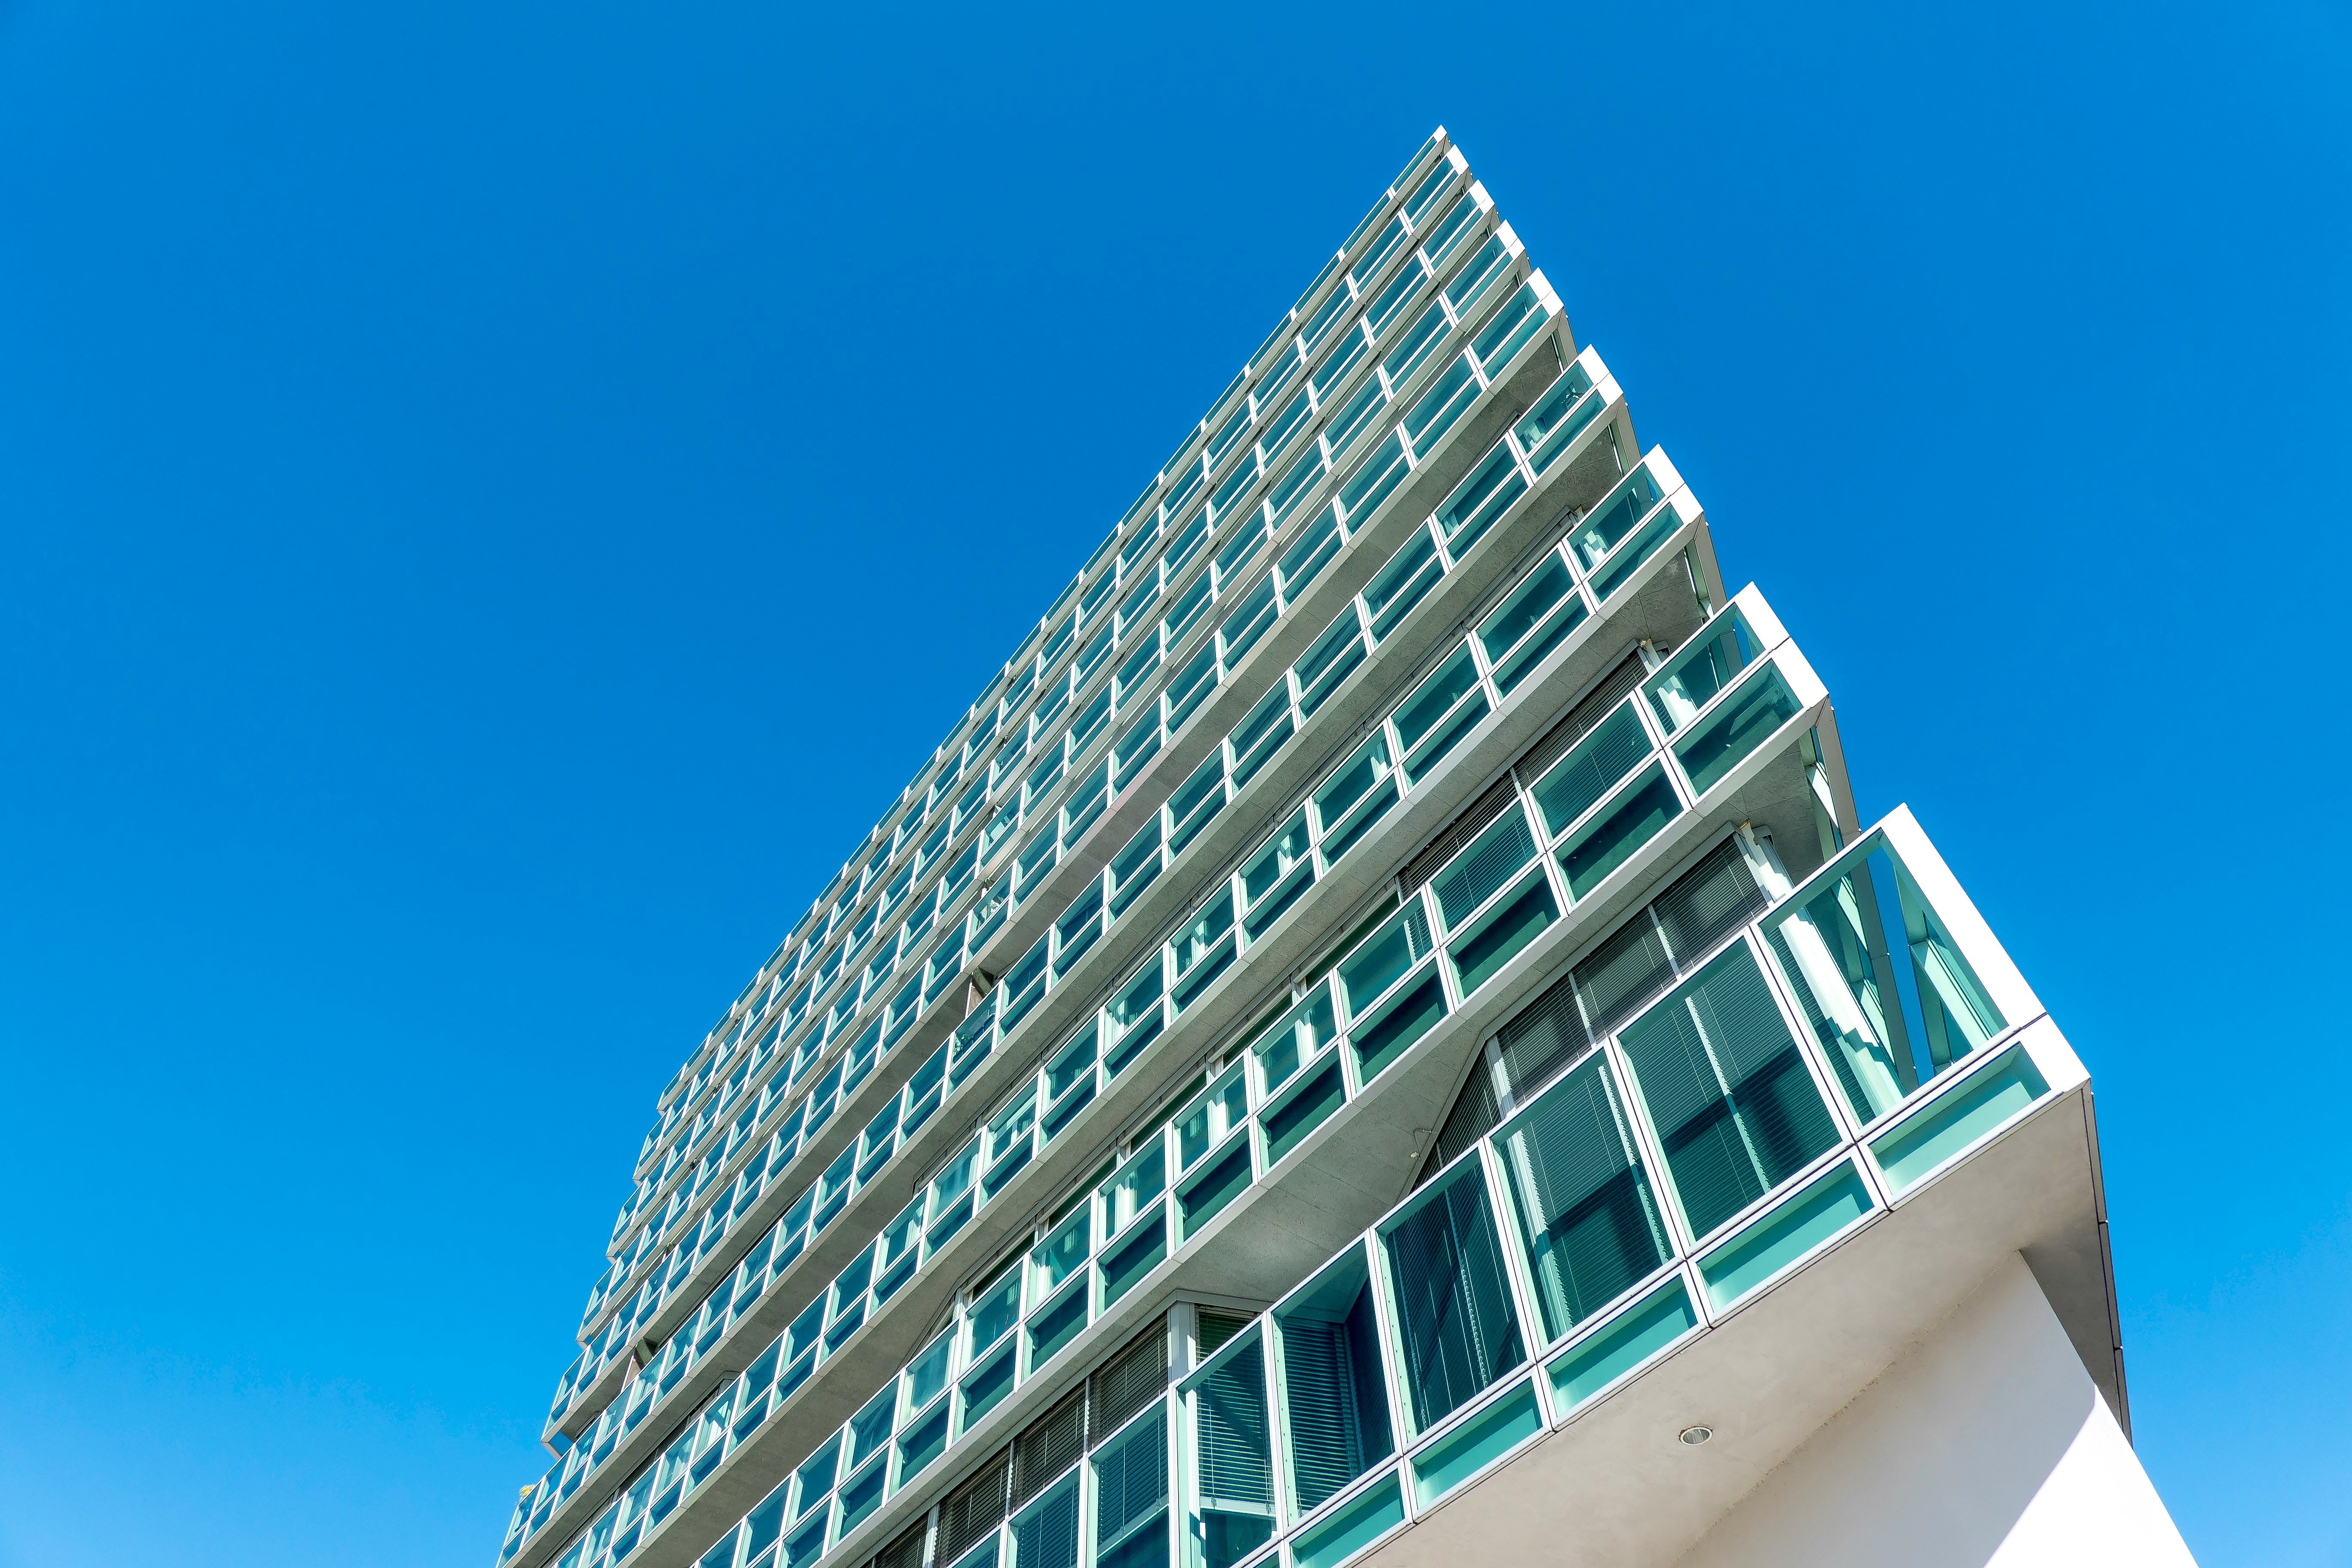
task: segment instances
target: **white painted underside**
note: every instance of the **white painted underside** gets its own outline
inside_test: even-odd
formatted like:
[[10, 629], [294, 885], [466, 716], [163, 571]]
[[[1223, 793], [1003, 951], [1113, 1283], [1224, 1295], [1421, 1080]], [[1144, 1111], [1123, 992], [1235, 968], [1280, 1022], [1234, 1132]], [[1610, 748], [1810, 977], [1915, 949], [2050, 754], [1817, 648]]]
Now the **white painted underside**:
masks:
[[2075, 1568], [2106, 1564], [2194, 1568], [2184, 1542], [2025, 1264], [2012, 1256], [1978, 1290], [1738, 1501], [1679, 1561], [1682, 1568], [1872, 1568], [1896, 1562], [1919, 1568]]

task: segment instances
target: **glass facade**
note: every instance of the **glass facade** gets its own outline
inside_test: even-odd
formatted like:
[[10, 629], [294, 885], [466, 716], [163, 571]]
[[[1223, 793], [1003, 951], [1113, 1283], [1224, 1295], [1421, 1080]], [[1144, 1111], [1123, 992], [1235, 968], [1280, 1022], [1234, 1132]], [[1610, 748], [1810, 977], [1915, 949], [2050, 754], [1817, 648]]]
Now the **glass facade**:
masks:
[[[1704, 514], [1663, 452], [1638, 447], [1617, 386], [1442, 132], [1418, 153], [661, 1095], [545, 1427], [554, 1464], [522, 1493], [497, 1559], [502, 1567], [842, 1568], [1334, 1568], [1387, 1538], [1934, 1181], [2051, 1096], [2008, 967], [1907, 816], [1856, 830], [1821, 684], [1757, 591], [1725, 592]], [[1333, 1229], [1276, 1258], [1248, 1227], [1310, 1190]]]

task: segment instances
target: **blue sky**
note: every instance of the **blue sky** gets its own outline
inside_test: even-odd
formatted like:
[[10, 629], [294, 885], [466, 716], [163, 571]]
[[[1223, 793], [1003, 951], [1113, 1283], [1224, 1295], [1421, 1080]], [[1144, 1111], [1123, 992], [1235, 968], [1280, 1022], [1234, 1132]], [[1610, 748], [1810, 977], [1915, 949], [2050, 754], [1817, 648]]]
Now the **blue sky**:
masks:
[[1761, 584], [1832, 689], [1865, 818], [1909, 801], [2095, 1072], [2139, 1452], [2207, 1565], [2352, 1563], [2347, 1136], [2334, 1077], [2345, 1058], [2342, 612], [2351, 24], [2341, 5], [1898, 7], [971, 8], [12, 1], [0, 6], [0, 1055], [11, 1078], [0, 1157], [0, 1566], [488, 1563], [652, 1102], [678, 1060], [1430, 126], [1445, 122], [1710, 514], [1728, 576]]

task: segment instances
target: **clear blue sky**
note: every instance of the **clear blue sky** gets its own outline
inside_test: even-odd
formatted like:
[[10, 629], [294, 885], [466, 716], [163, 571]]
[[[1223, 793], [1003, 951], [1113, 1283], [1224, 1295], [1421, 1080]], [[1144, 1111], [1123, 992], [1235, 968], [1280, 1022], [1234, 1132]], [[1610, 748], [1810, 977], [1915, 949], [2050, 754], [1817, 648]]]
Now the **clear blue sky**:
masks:
[[2352, 1562], [2346, 1047], [2344, 543], [2352, 29], [2344, 6], [1674, 7], [980, 8], [7, 0], [0, 13], [0, 1566], [489, 1563], [656, 1089], [1056, 589], [1432, 124], [1445, 122], [1710, 512], [1728, 575], [1762, 584], [1833, 691], [1865, 818], [1910, 802], [2095, 1072], [2139, 1451], [2207, 1568]]

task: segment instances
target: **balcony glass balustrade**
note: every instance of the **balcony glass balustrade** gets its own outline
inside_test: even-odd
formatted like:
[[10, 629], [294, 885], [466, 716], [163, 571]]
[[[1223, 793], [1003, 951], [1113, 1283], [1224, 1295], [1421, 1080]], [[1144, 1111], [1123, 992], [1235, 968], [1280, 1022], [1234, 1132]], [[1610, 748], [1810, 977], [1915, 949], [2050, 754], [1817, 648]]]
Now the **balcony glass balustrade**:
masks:
[[[1665, 780], [1674, 803], [1649, 831], [1681, 815], [1688, 790], [1643, 701], [1631, 693], [1599, 706], [1580, 738], [1530, 780], [1512, 770], [1509, 805], [1238, 1051], [1234, 1065], [1110, 1176], [1091, 1201], [1092, 1223], [1066, 1219], [1036, 1244], [1021, 1336], [978, 1370], [965, 1403], [992, 1406], [1121, 1299], [1416, 1042], [1597, 885], [1578, 889], [1566, 847], [1591, 842], [1592, 821], [1622, 818], [1604, 799], [1615, 781]], [[1095, 1096], [1175, 1019], [1184, 955], [1203, 924], [1197, 918], [1085, 1024], [945, 1166], [882, 1241], [846, 1268], [786, 1359], [798, 1373], [761, 1395], [778, 1404], [862, 1323], [893, 1234], [922, 1231], [921, 1267], [992, 1196], [980, 1173], [1017, 1170], [1073, 1121], [1060, 1107]], [[1685, 1070], [1672, 1089], [1695, 1112], [1675, 1127], [1666, 1161], [1696, 1235], [1817, 1155], [1817, 1117], [1775, 1161], [1725, 1174], [1708, 1131], [1726, 1119], [1737, 1128], [1778, 1127], [1805, 1107], [1785, 1073], [1793, 1045], [1768, 1035], [1708, 1037], [1725, 1059], [1778, 1064], [1781, 1077], [1748, 1073], [1708, 1101]], [[1659, 1008], [1619, 1047], [1652, 1083], [1670, 1079], [1680, 1013]], [[1750, 1019], [1759, 979], [1729, 951], [1717, 963], [1731, 981], [1704, 973], [1685, 986], [1709, 1008]], [[1295, 867], [1320, 867], [1319, 813], [1274, 835]], [[583, 1447], [593, 1453], [653, 1408], [653, 1395], [617, 1401]], [[740, 1272], [696, 1321], [715, 1325], [759, 1295], [755, 1274]], [[679, 1334], [650, 1374], [674, 1382], [718, 1341]], [[1243, 911], [1260, 849], [1220, 893], [1228, 920]], [[764, 1257], [796, 1257], [805, 1238], [781, 1237]], [[1734, 694], [1721, 694], [1696, 715], [1702, 724]], [[1028, 1285], [1006, 1276], [1006, 1297]], [[1427, 680], [1397, 710], [1412, 709]]]
[[[1598, 1032], [1544, 1079], [1503, 1080], [1517, 1108], [1285, 1299], [1243, 1322], [1179, 1304], [1083, 1380], [1061, 1365], [1072, 1316], [1094, 1316], [1139, 1289], [1199, 1231], [1183, 1208], [1239, 1150], [1263, 1182], [1276, 1107], [1329, 1062], [1348, 1100], [1362, 1092], [1349, 973], [1383, 996], [1395, 986], [1392, 916], [1103, 1177], [1088, 1180], [1031, 1250], [963, 1296], [950, 1324], [699, 1559], [710, 1568], [765, 1568], [826, 1558], [902, 1491], [922, 1488], [1014, 1388], [1042, 1375], [1069, 1389], [990, 1459], [960, 1463], [957, 1487], [905, 1521], [877, 1563], [908, 1542], [995, 1561], [1214, 1566], [1343, 1562], [1363, 1552], [1591, 1404], [2042, 1104], [2066, 1063], [2042, 1061], [2023, 1022], [2000, 1020], [1979, 974], [2014, 973], [1980, 927], [1945, 916], [1921, 889], [1950, 883], [1923, 836], [1900, 813], [1792, 889], [1763, 852], [1729, 839], [1691, 873], [1748, 887], [1747, 915], [1681, 954], [1685, 979]], [[1788, 927], [1824, 906], [1858, 900], [1876, 862], [1927, 950], [1987, 1037], [1944, 1066], [1934, 1091], [1867, 1122], [1837, 1113], [1830, 1062], [1844, 1040], [1805, 1029], [1811, 983], [1786, 957]], [[564, 1554], [562, 1568], [618, 1564], [789, 1397], [803, 1342], [798, 1324], [707, 1406]], [[1773, 1125], [1826, 1128], [1723, 1219], [1689, 1174], [1738, 1163], [1723, 1152]], [[1555, 1010], [1547, 991], [1503, 1030]], [[510, 1556], [539, 1504], [534, 1494], [518, 1510]], [[1172, 1387], [1164, 1368], [1199, 1345]], [[1156, 1260], [1139, 1267], [1119, 1260], [1139, 1246]], [[1679, 883], [1657, 902], [1692, 901]]]

